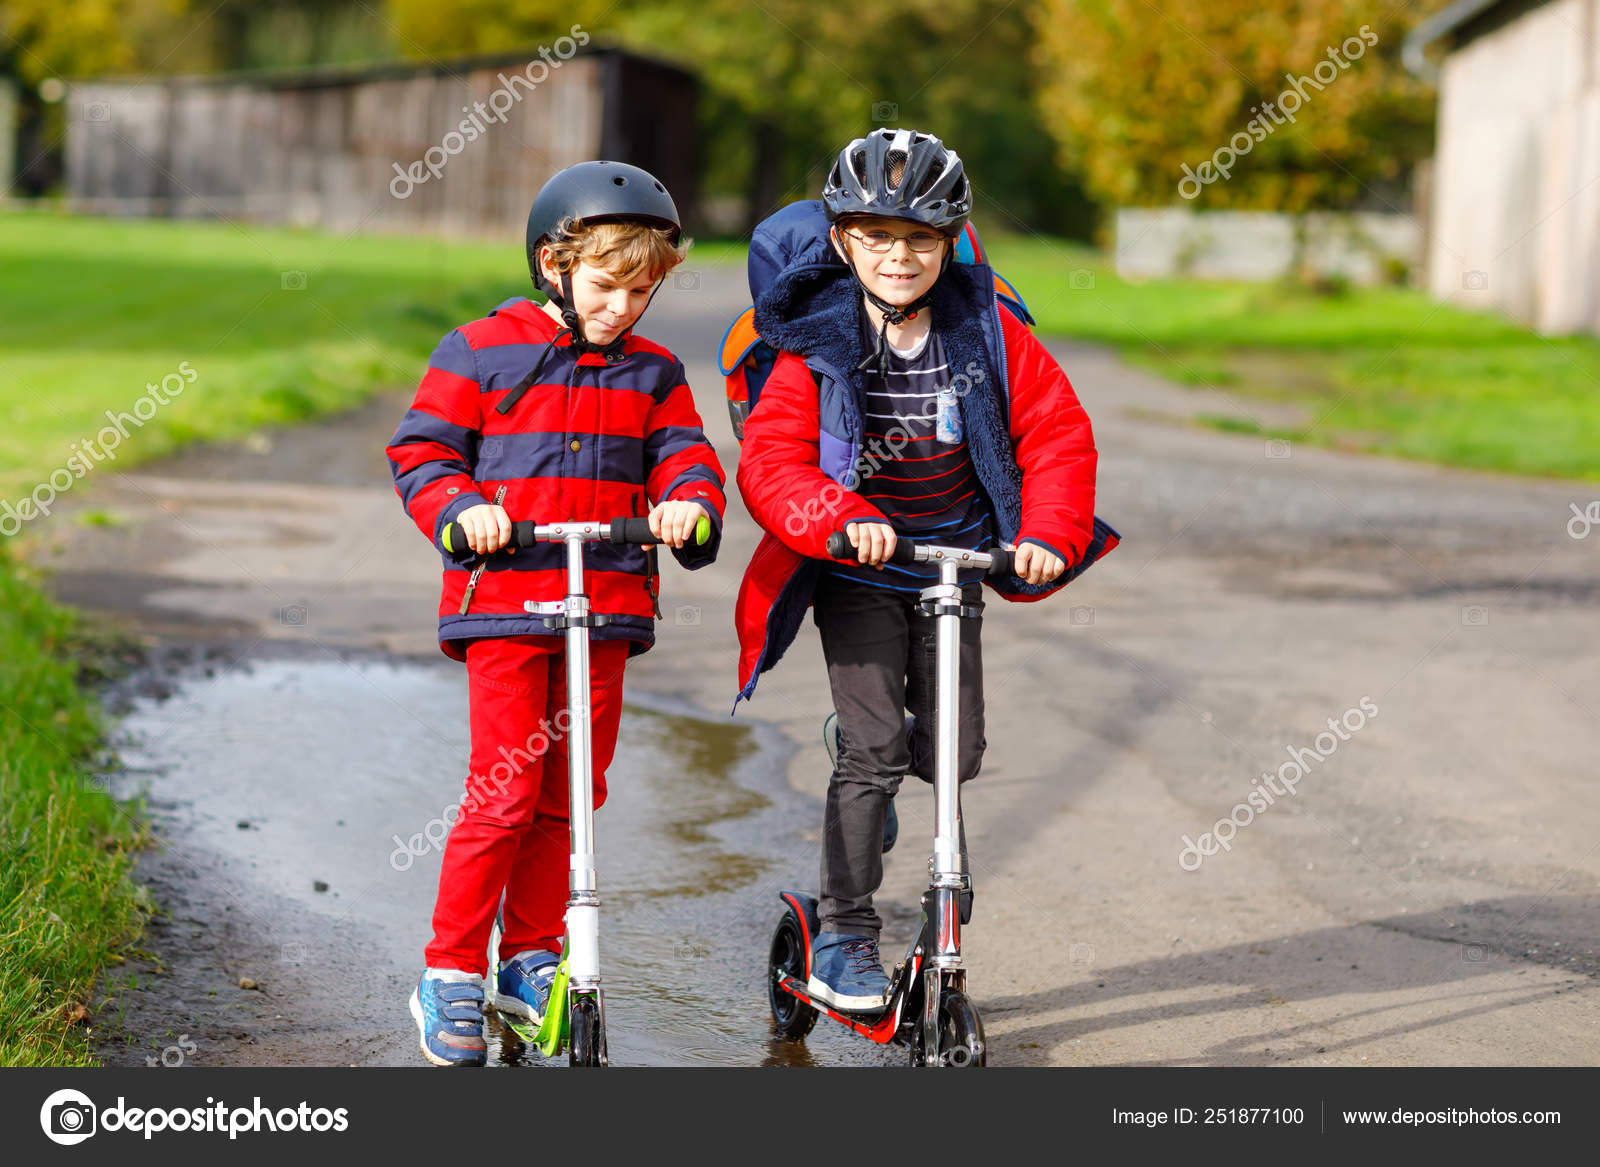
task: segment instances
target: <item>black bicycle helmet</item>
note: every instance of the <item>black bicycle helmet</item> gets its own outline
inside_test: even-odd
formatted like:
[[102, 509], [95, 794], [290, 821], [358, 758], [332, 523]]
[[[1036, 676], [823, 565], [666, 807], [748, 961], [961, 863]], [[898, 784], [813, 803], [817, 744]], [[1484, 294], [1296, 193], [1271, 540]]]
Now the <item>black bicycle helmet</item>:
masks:
[[824, 186], [822, 198], [830, 223], [850, 214], [878, 215], [915, 221], [952, 237], [963, 231], [971, 212], [971, 189], [959, 156], [934, 136], [909, 130], [880, 128], [846, 146], [839, 154]]
[[572, 303], [571, 274], [563, 271], [559, 288], [551, 285], [540, 272], [538, 258], [542, 243], [564, 227], [619, 220], [640, 221], [666, 230], [673, 244], [679, 243], [682, 229], [677, 209], [664, 184], [642, 168], [614, 161], [589, 161], [567, 167], [550, 178], [536, 196], [528, 216], [525, 239], [527, 261], [534, 285], [559, 308], [565, 327], [544, 350], [534, 367], [497, 406], [498, 413], [507, 414], [536, 380], [556, 343], [566, 331], [571, 333], [573, 345], [581, 352], [601, 353], [609, 363], [623, 359], [626, 340], [633, 326], [602, 347], [587, 340], [580, 318]]

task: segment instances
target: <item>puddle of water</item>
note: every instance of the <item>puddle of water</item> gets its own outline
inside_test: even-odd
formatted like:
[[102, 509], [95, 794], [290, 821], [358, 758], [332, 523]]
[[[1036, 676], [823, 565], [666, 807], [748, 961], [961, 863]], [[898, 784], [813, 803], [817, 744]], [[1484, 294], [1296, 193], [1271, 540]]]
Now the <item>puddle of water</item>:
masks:
[[[467, 690], [460, 670], [398, 663], [268, 660], [245, 670], [186, 680], [167, 701], [140, 700], [123, 723], [121, 797], [145, 786], [173, 847], [214, 853], [236, 887], [232, 895], [256, 937], [270, 944], [279, 933], [305, 949], [307, 1000], [297, 1002], [302, 1022], [380, 1038], [370, 1064], [421, 1064], [405, 1002], [421, 966], [438, 879], [440, 852], [432, 843], [408, 849], [419, 832], [442, 840], [444, 811], [460, 797], [468, 750]], [[616, 1065], [900, 1064], [904, 1052], [870, 1045], [834, 1026], [820, 1026], [802, 1046], [772, 1040], [765, 996], [765, 955], [783, 887], [809, 888], [816, 882], [815, 802], [792, 792], [782, 778], [786, 749], [776, 731], [756, 723], [706, 720], [647, 694], [629, 691], [606, 804], [595, 816], [610, 1054]], [[490, 1024], [491, 1064], [540, 1065], [542, 1060]]]

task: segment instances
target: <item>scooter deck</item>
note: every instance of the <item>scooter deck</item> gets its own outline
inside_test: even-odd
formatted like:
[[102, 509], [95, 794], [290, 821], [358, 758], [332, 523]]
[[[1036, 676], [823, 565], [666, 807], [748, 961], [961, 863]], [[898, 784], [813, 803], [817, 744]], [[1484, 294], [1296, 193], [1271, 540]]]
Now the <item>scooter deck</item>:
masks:
[[[780, 971], [775, 976], [779, 988], [821, 1013], [879, 1044], [889, 1044], [899, 1031], [906, 995], [902, 985], [915, 982], [905, 980], [903, 971], [889, 1002], [882, 1010], [871, 1013], [855, 1013], [843, 1012], [813, 996], [808, 992], [804, 981]], [[910, 977], [915, 978], [921, 967], [920, 953], [913, 957]]]

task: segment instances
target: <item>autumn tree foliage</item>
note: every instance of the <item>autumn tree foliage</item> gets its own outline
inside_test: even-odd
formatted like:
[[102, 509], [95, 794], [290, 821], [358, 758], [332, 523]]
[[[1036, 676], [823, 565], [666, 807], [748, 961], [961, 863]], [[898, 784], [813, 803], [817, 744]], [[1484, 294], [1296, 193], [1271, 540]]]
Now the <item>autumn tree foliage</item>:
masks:
[[1300, 211], [1343, 208], [1406, 209], [1403, 181], [1416, 161], [1432, 152], [1433, 91], [1406, 72], [1399, 57], [1404, 36], [1416, 23], [1448, 0], [1425, 0], [1412, 6], [1361, 0], [1042, 0], [1033, 8], [1041, 83], [1037, 99], [1063, 167], [1080, 172], [1092, 196], [1108, 205], [1179, 205]]

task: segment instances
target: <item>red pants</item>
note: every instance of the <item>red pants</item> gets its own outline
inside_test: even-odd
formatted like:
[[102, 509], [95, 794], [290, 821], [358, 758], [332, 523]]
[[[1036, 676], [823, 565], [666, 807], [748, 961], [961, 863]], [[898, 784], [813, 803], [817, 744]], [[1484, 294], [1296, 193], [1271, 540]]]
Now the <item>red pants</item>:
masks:
[[[499, 955], [503, 961], [528, 948], [561, 951], [564, 911], [569, 889], [568, 736], [564, 638], [531, 635], [474, 640], [466, 645], [471, 729], [470, 773], [459, 813], [446, 842], [433, 921], [434, 936], [425, 953], [426, 966], [484, 974], [489, 934], [504, 892], [504, 923]], [[590, 685], [594, 803], [597, 808], [606, 798], [605, 772], [614, 754], [622, 703], [622, 678], [630, 641], [590, 641]]]

